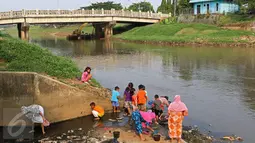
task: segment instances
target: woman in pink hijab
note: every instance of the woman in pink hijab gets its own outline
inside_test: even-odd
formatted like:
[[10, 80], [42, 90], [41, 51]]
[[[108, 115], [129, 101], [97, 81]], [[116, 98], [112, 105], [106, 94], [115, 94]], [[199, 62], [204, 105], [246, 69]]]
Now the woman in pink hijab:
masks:
[[185, 104], [181, 101], [181, 99], [180, 95], [176, 95], [173, 102], [169, 105], [168, 110], [169, 117], [168, 121], [169, 133], [169, 137], [171, 138], [171, 142], [174, 140], [172, 139], [177, 139], [177, 142], [180, 143], [181, 143], [182, 128], [182, 124], [184, 117], [184, 116], [188, 116], [188, 109]]

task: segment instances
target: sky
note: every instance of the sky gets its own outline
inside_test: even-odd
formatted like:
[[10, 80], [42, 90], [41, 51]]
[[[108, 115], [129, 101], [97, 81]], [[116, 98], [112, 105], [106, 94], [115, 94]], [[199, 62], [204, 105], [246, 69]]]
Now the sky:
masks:
[[[0, 10], [1, 12], [13, 10], [13, 11], [17, 10], [28, 9], [26, 10], [33, 9], [46, 9], [44, 10], [51, 9], [66, 9], [68, 10], [80, 8], [80, 7], [90, 5], [91, 3], [98, 2], [105, 2], [109, 0], [2, 0], [1, 4], [0, 5]], [[111, 0], [109, 1], [113, 1], [117, 3], [122, 3], [123, 6], [126, 7], [131, 4], [134, 3], [139, 2], [144, 0]], [[157, 9], [161, 2], [161, 0], [146, 0], [144, 1], [151, 2], [154, 7], [154, 9]]]

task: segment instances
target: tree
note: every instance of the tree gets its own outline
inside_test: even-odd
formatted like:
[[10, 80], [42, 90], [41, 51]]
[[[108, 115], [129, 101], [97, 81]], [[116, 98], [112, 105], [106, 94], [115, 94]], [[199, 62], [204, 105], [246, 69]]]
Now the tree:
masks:
[[248, 9], [249, 13], [255, 14], [255, 1], [253, 0], [248, 0]]
[[173, 14], [174, 7], [172, 3], [172, 0], [167, 0], [167, 13], [169, 13]]
[[102, 9], [102, 8], [106, 10], [110, 10], [112, 9], [119, 10], [123, 9], [122, 5], [119, 3], [115, 3], [112, 1], [109, 1], [105, 2], [101, 2], [93, 3], [89, 6], [83, 7], [80, 8], [83, 9], [87, 10], [96, 9]]
[[131, 5], [130, 5], [128, 9], [130, 10], [137, 11], [141, 10], [143, 12], [151, 11], [154, 12], [154, 10], [152, 4], [149, 2], [147, 2], [143, 1], [145, 2], [134, 3]]
[[189, 0], [179, 0], [178, 7], [180, 9], [192, 8], [191, 7], [191, 3], [190, 5]]
[[167, 13], [167, 4], [166, 0], [162, 0], [161, 5], [158, 7], [157, 12]]

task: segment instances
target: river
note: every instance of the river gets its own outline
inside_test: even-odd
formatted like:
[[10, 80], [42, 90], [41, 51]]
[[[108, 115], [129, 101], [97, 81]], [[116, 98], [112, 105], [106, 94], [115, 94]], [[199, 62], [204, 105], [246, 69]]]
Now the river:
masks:
[[93, 75], [104, 87], [111, 88], [117, 85], [121, 88], [122, 93], [128, 82], [132, 81], [136, 87], [140, 84], [144, 84], [151, 100], [155, 94], [168, 95], [171, 101], [176, 94], [181, 95], [182, 99], [189, 108], [189, 115], [185, 120], [184, 125], [197, 125], [203, 133], [211, 130], [211, 134], [217, 137], [234, 134], [243, 138], [245, 143], [254, 143], [255, 139], [254, 135], [255, 129], [255, 49], [249, 48], [197, 47], [167, 47], [152, 45], [147, 45], [128, 43], [113, 41], [79, 41], [73, 42], [62, 39], [52, 38], [31, 39], [31, 43], [36, 43], [58, 55], [71, 57], [82, 71], [87, 66], [92, 66]]

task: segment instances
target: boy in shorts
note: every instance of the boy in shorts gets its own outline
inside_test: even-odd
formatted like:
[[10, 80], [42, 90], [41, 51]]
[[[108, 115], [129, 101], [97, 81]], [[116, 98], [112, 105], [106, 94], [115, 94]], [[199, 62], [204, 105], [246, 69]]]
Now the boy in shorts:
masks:
[[117, 85], [114, 89], [113, 91], [112, 89], [112, 95], [111, 99], [113, 110], [113, 112], [119, 112], [119, 101], [118, 100], [120, 95], [119, 91], [120, 89]]
[[158, 95], [155, 95], [154, 97], [155, 99], [153, 105], [154, 105], [153, 109], [154, 107], [154, 111], [156, 115], [156, 120], [158, 123], [159, 118], [163, 112], [162, 108], [162, 104], [161, 100], [160, 100]]

